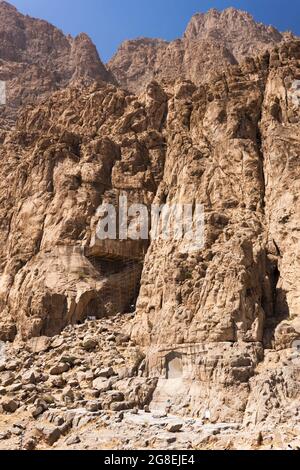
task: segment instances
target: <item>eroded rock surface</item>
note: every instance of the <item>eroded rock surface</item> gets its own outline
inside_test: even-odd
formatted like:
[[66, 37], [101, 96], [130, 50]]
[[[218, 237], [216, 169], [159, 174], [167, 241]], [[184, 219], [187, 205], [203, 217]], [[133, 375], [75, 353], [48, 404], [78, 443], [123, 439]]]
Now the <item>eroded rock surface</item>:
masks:
[[[0, 197], [1, 242], [0, 247], [0, 343], [2, 412], [7, 422], [2, 438], [7, 445], [34, 448], [82, 446], [115, 446], [195, 448], [274, 447], [298, 446], [299, 433], [300, 315], [299, 193], [300, 41], [253, 22], [250, 16], [228, 9], [223, 15], [214, 11], [194, 18], [181, 44], [208, 41], [217, 48], [219, 31], [230, 25], [222, 43], [231, 58], [224, 69], [203, 80], [151, 81], [136, 95], [101, 80], [85, 86], [80, 76], [39, 103], [20, 110], [15, 126], [2, 128], [0, 143], [1, 162]], [[121, 195], [127, 195], [129, 203], [160, 204], [203, 204], [205, 216], [205, 240], [203, 249], [186, 249], [184, 242], [171, 240], [102, 241], [96, 238], [99, 210], [108, 202], [117, 206]], [[144, 429], [145, 419], [149, 426], [146, 436], [124, 437], [116, 444], [115, 429], [123, 419], [128, 429]], [[244, 24], [258, 42], [249, 48], [232, 40]], [[14, 415], [30, 423], [30, 435], [25, 436]], [[241, 61], [244, 55], [267, 46], [272, 49]], [[137, 91], [152, 76], [143, 74], [135, 84]], [[14, 18], [17, 13], [8, 6], [0, 4]], [[178, 72], [175, 60], [172, 76], [186, 77]], [[182, 432], [185, 443], [173, 435]], [[150, 410], [154, 421], [146, 419]], [[83, 432], [77, 429], [82, 419]]]
[[169, 42], [158, 39], [141, 38], [124, 42], [109, 63], [108, 66], [123, 87], [135, 93], [142, 90], [148, 82], [154, 79], [160, 81], [172, 81], [178, 77], [191, 80], [198, 85], [206, 82], [229, 65], [240, 63], [247, 57], [281, 42], [289, 35], [279, 33], [274, 27], [268, 27], [260, 23], [256, 23], [250, 14], [231, 8], [220, 12], [214, 9], [202, 14], [196, 14], [191, 20], [182, 38]]
[[[137, 342], [148, 348], [148, 374], [162, 377], [161, 394], [178, 405], [193, 409], [202, 415], [207, 407], [215, 420], [242, 419], [249, 400], [256, 393], [257, 367], [265, 357], [268, 365], [268, 348], [292, 353], [292, 347], [299, 339], [299, 220], [299, 168], [298, 161], [299, 105], [294, 95], [299, 72], [299, 42], [290, 42], [271, 53], [247, 62], [241, 67], [235, 66], [213, 84], [198, 88], [187, 82], [178, 84], [169, 103], [166, 165], [162, 184], [166, 200], [172, 204], [188, 202], [189, 198], [205, 206], [206, 228], [205, 248], [200, 252], [185, 253], [181, 245], [162, 241], [151, 244], [145, 263], [133, 334]], [[292, 407], [295, 418], [299, 412], [296, 400], [299, 364], [281, 367], [279, 358], [276, 372], [271, 368], [263, 382], [268, 391], [265, 397], [271, 408], [270, 397], [273, 393], [266, 383], [272, 380], [284, 387], [284, 395], [281, 399], [281, 406]], [[177, 362], [177, 373], [173, 387], [165, 383], [172, 360]]]
[[164, 119], [167, 99], [163, 91], [156, 85], [151, 85], [141, 100], [117, 88], [101, 83], [91, 88], [73, 87], [58, 93], [39, 107], [21, 114], [15, 128], [7, 137], [1, 148], [3, 177], [2, 182], [2, 242], [1, 265], [2, 339], [13, 339], [16, 325], [22, 338], [57, 333], [67, 325], [94, 316], [98, 318], [127, 310], [137, 295], [145, 246], [141, 246], [134, 254], [130, 243], [110, 243], [102, 249], [95, 243], [95, 234], [98, 220], [97, 211], [105, 202], [117, 203], [120, 194], [128, 195], [128, 201], [151, 204], [163, 175], [165, 144], [160, 128]]
[[11, 4], [1, 0], [0, 6], [1, 41], [0, 48], [0, 80], [6, 81], [7, 108], [0, 110], [0, 119], [11, 121], [15, 118], [17, 110], [35, 101], [39, 98], [47, 96], [52, 92], [66, 86], [72, 81], [81, 79], [87, 83], [93, 80], [102, 80], [108, 82], [116, 82], [111, 73], [107, 71], [100, 59], [95, 46], [86, 34], [81, 34], [75, 38], [64, 35], [61, 31], [45, 21], [32, 18], [21, 14]]

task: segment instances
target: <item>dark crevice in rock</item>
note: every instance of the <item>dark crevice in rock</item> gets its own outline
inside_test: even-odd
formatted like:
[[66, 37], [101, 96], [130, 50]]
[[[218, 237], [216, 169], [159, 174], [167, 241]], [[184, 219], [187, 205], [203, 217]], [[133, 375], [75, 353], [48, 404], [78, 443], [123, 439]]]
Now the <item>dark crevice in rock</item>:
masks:
[[279, 287], [280, 279], [280, 273], [278, 263], [278, 258], [273, 258], [269, 263], [268, 270], [270, 282], [272, 300], [271, 298], [271, 304], [268, 305], [267, 315], [264, 332], [264, 347], [267, 349], [271, 349], [274, 347], [275, 333], [276, 329], [281, 322], [289, 317], [289, 309], [286, 296], [286, 292]]

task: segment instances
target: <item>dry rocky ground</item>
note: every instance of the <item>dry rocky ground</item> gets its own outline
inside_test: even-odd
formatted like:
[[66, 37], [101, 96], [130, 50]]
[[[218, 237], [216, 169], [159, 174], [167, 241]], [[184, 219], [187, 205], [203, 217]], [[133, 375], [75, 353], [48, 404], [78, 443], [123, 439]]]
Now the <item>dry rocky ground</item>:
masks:
[[1, 382], [0, 389], [2, 409], [0, 428], [0, 448], [8, 450], [80, 449], [84, 450], [109, 449], [127, 450], [136, 449], [163, 449], [186, 450], [221, 449], [235, 450], [244, 449], [298, 449], [300, 445], [300, 427], [281, 426], [275, 430], [265, 425], [250, 429], [244, 428], [238, 423], [212, 423], [205, 419], [193, 418], [173, 414], [166, 408], [155, 409], [150, 405], [157, 380], [143, 378], [144, 358], [139, 349], [126, 332], [133, 317], [129, 314], [68, 327], [57, 337], [43, 337], [6, 346], [1, 352]]

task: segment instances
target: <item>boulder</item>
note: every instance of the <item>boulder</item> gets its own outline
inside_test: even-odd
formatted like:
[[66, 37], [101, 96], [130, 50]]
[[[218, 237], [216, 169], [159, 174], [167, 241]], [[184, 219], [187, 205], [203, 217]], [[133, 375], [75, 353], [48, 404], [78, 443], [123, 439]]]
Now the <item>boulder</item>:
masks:
[[97, 348], [98, 344], [98, 340], [95, 338], [85, 338], [82, 344], [82, 348], [86, 351], [91, 352], [95, 350]]
[[181, 423], [170, 423], [167, 427], [167, 431], [171, 433], [176, 433], [180, 432], [183, 426], [183, 424]]
[[108, 368], [103, 369], [98, 372], [97, 373], [98, 377], [109, 379], [111, 377], [115, 375], [114, 369], [112, 367], [108, 367]]
[[93, 381], [93, 388], [100, 392], [101, 393], [106, 392], [110, 390], [112, 385], [111, 381], [108, 379], [103, 377], [99, 377]]
[[17, 400], [6, 398], [7, 399], [3, 399], [1, 403], [2, 406], [4, 411], [8, 413], [14, 413], [19, 408], [20, 404]]
[[66, 372], [68, 372], [70, 368], [68, 364], [66, 363], [60, 363], [56, 365], [52, 367], [51, 366], [50, 372], [49, 370], [50, 375], [55, 376], [61, 375]]
[[58, 427], [48, 426], [38, 426], [37, 429], [38, 432], [42, 438], [49, 446], [53, 446], [60, 438], [61, 437], [61, 433]]

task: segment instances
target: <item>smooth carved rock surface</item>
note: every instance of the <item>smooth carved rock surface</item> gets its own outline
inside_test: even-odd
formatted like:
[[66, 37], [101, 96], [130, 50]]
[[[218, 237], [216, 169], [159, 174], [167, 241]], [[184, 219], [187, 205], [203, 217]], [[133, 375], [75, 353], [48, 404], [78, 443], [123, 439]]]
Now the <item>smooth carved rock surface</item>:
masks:
[[[212, 12], [193, 20], [186, 34], [188, 40], [218, 29], [216, 25], [238, 25], [243, 20], [254, 28], [253, 33], [259, 40], [258, 48], [278, 42], [273, 48], [237, 64], [247, 51], [241, 42], [238, 48], [230, 31], [223, 43], [234, 59], [231, 66], [201, 85], [180, 78], [175, 82], [150, 82], [138, 96], [102, 81], [85, 86], [80, 78], [37, 104], [20, 110], [15, 127], [5, 129], [0, 140], [1, 167], [0, 190], [0, 306], [0, 341], [16, 341], [12, 347], [20, 347], [15, 363], [0, 361], [1, 390], [4, 413], [31, 413], [31, 419], [38, 419], [48, 408], [44, 395], [51, 391], [50, 377], [39, 377], [45, 385], [40, 393], [27, 383], [25, 411], [22, 407], [22, 378], [36, 359], [25, 351], [35, 350], [46, 355], [49, 371], [55, 372], [53, 386], [61, 391], [53, 400], [75, 407], [86, 406], [89, 413], [97, 413], [96, 393], [105, 394], [100, 406], [117, 414], [141, 405], [164, 416], [166, 410], [177, 415], [198, 417], [213, 424], [224, 423], [261, 432], [254, 445], [260, 445], [270, 428], [295, 429], [299, 418], [299, 384], [300, 364], [297, 348], [300, 339], [299, 164], [300, 140], [300, 41], [285, 36], [285, 40], [273, 29], [254, 24], [249, 16], [230, 10], [222, 14]], [[181, 242], [172, 240], [154, 240], [148, 245], [113, 242], [99, 243], [95, 236], [100, 207], [107, 202], [116, 203], [120, 195], [127, 195], [130, 203], [202, 203], [205, 210], [205, 244], [203, 249], [185, 252]], [[87, 355], [98, 361], [97, 335], [109, 357], [101, 365], [106, 371], [126, 362], [126, 354], [133, 351], [128, 368], [104, 378], [102, 369], [91, 373]], [[93, 417], [75, 414], [72, 418], [73, 430], [82, 419], [85, 426]], [[137, 300], [135, 317], [107, 317], [125, 313], [134, 308]], [[211, 435], [205, 435], [195, 448], [211, 444]], [[73, 376], [73, 368], [79, 367], [83, 354], [86, 361], [84, 370], [76, 370], [78, 377]], [[68, 378], [83, 390], [75, 394], [67, 384]], [[122, 335], [113, 333], [121, 321]], [[68, 427], [63, 427], [57, 435], [68, 434]], [[79, 325], [91, 316], [94, 323]], [[85, 394], [86, 381], [94, 387]], [[85, 441], [77, 435], [68, 442]], [[38, 437], [33, 436], [27, 446], [32, 446]], [[78, 339], [84, 352], [78, 354]], [[65, 349], [61, 337], [69, 342]], [[51, 422], [61, 417], [50, 415]], [[47, 351], [59, 349], [59, 355]], [[122, 421], [123, 415], [114, 415]]]
[[153, 79], [160, 81], [174, 81], [174, 77], [191, 80], [198, 85], [206, 82], [229, 65], [240, 63], [247, 57], [283, 41], [288, 35], [279, 33], [274, 27], [268, 27], [260, 23], [256, 23], [250, 14], [232, 8], [228, 8], [222, 12], [213, 9], [206, 13], [195, 15], [191, 20], [182, 38], [169, 42], [158, 39], [141, 38], [124, 42], [109, 63], [108, 66], [121, 85], [134, 93], [140, 91]]

